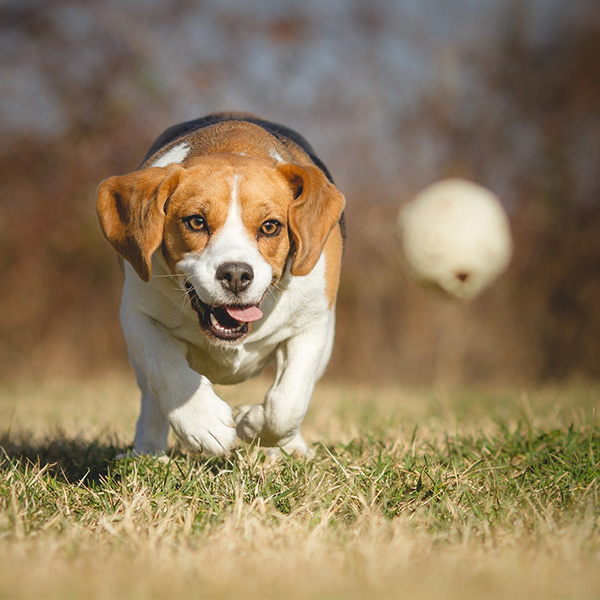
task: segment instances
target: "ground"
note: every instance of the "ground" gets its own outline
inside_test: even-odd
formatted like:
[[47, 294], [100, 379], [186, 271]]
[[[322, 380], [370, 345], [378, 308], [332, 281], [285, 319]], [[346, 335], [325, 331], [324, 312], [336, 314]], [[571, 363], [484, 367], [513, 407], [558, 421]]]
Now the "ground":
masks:
[[[0, 597], [5, 598], [350, 598], [572, 598], [600, 596], [600, 426], [596, 412], [600, 386], [574, 384], [537, 389], [437, 390], [390, 386], [321, 384], [316, 391], [303, 432], [315, 454], [310, 460], [284, 456], [275, 462], [262, 451], [242, 444], [224, 460], [186, 454], [173, 442], [169, 460], [114, 458], [131, 444], [138, 404], [133, 376], [113, 375], [87, 382], [63, 381], [2, 384], [0, 393]], [[259, 401], [268, 383], [261, 380], [219, 391], [232, 405]]]

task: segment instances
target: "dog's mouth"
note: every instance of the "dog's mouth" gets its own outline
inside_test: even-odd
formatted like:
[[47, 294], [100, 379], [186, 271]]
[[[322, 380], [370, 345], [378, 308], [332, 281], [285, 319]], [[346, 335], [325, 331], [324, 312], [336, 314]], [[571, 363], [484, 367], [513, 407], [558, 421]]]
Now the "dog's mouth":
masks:
[[228, 305], [212, 306], [205, 303], [200, 299], [194, 288], [190, 283], [186, 281], [185, 286], [192, 307], [198, 315], [200, 325], [204, 332], [220, 341], [238, 341], [248, 334], [251, 323], [262, 318], [263, 314], [258, 305]]

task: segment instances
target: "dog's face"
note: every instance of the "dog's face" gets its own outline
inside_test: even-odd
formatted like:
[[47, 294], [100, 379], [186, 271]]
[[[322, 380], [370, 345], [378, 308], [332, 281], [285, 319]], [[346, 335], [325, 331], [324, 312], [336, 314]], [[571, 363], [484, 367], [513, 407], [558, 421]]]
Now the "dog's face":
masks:
[[177, 275], [190, 299], [191, 306], [198, 314], [200, 327], [211, 341], [218, 343], [238, 342], [247, 335], [252, 323], [263, 317], [259, 307], [269, 288], [281, 279], [289, 260], [291, 275], [304, 276], [312, 270], [319, 258], [328, 235], [339, 220], [344, 206], [344, 198], [317, 167], [286, 164], [275, 165], [264, 159], [234, 155], [222, 156], [217, 155], [194, 159], [184, 166], [153, 167], [124, 176], [109, 178], [102, 183], [98, 192], [97, 211], [104, 234], [119, 253], [132, 264], [141, 279], [148, 281], [151, 276], [151, 255], [160, 247], [172, 274]]
[[290, 249], [290, 242], [287, 229], [288, 207], [293, 200], [293, 193], [287, 181], [278, 171], [263, 164], [264, 161], [243, 161], [245, 168], [237, 168], [220, 160], [208, 159], [188, 169], [168, 201], [163, 241], [163, 253], [172, 272], [184, 274], [186, 288], [194, 309], [198, 312], [203, 329], [211, 336], [219, 340], [235, 341], [242, 338], [248, 331], [249, 323], [262, 317], [259, 306], [268, 288], [281, 278]]

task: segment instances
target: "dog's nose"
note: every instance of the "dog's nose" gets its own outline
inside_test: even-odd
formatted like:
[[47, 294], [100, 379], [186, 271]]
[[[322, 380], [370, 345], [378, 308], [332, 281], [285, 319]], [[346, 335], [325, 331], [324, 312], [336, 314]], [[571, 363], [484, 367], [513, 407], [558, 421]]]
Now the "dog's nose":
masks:
[[234, 262], [227, 262], [219, 266], [216, 272], [216, 278], [221, 284], [225, 288], [235, 294], [242, 292], [249, 286], [254, 277], [254, 273], [252, 268], [248, 263]]

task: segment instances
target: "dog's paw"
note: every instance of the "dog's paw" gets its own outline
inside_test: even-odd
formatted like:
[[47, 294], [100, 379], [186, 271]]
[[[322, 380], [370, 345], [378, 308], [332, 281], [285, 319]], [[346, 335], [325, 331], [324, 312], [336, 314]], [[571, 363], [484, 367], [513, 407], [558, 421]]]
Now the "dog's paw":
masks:
[[290, 454], [294, 454], [306, 457], [311, 459], [314, 455], [314, 451], [309, 449], [308, 445], [307, 445], [300, 432], [289, 442], [280, 447], [287, 453]]
[[171, 411], [168, 416], [168, 420], [175, 433], [184, 445], [190, 450], [217, 456], [222, 456], [228, 453], [234, 445], [236, 440], [236, 426], [232, 416], [231, 407], [215, 395], [211, 397], [205, 397], [200, 400], [193, 399], [182, 406]]
[[235, 417], [236, 431], [239, 438], [247, 442], [250, 442], [260, 437], [264, 426], [264, 407], [261, 403], [254, 405], [242, 405], [237, 407], [237, 413]]
[[315, 455], [315, 450], [309, 449], [300, 432], [291, 441], [282, 446], [275, 447], [269, 449], [268, 454], [270, 459], [275, 460], [282, 457], [282, 451], [289, 455], [292, 455], [296, 457], [301, 457], [307, 459], [312, 459]]
[[289, 437], [281, 438], [273, 433], [269, 434], [269, 429], [265, 424], [264, 404], [258, 404], [256, 405], [243, 405], [237, 407], [237, 413], [235, 417], [236, 431], [239, 438], [247, 442], [259, 440], [261, 446], [270, 447], [274, 453], [279, 454], [281, 449], [290, 454], [294, 454], [304, 456], [308, 454], [309, 450], [305, 442], [300, 433], [292, 434], [291, 440]]

